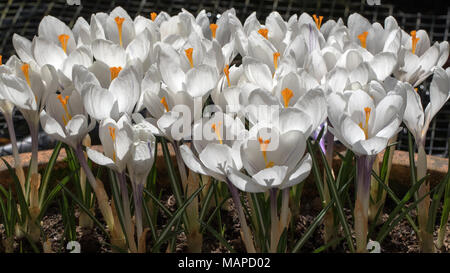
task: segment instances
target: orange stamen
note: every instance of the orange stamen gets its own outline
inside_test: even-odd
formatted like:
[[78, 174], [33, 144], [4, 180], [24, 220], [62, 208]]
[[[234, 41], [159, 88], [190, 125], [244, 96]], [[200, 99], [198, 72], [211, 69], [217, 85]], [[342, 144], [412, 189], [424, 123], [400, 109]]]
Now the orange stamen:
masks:
[[363, 34], [358, 35], [358, 39], [360, 40], [361, 44], [362, 47], [365, 48], [366, 48], [367, 44], [366, 45], [366, 41], [368, 34], [367, 30], [366, 32], [361, 33]]
[[210, 26], [209, 26], [211, 30], [212, 34], [212, 38], [215, 38], [216, 36], [216, 31], [218, 27], [218, 25], [216, 24], [210, 24]]
[[258, 30], [259, 35], [260, 34], [267, 39], [268, 39], [268, 29], [266, 28], [262, 28]]
[[67, 53], [67, 43], [69, 39], [70, 36], [65, 34], [62, 34], [58, 36], [58, 40], [60, 41], [62, 48], [65, 53]]
[[189, 48], [185, 50], [186, 57], [187, 57], [190, 63], [191, 68], [195, 67], [194, 66], [193, 61], [193, 48]]
[[154, 21], [155, 21], [156, 17], [157, 17], [157, 13], [153, 12], [149, 15], [151, 16], [151, 20]]
[[0, 65], [4, 65], [2, 63], [2, 55], [0, 55]]
[[21, 69], [29, 86], [31, 87], [31, 85], [29, 75], [29, 64], [25, 63], [21, 66]]
[[122, 18], [118, 16], [116, 17], [114, 18], [116, 19], [114, 19], [117, 25], [119, 36], [119, 40], [121, 48], [123, 46], [122, 37], [122, 26], [125, 19], [126, 18]]
[[230, 88], [231, 84], [229, 74], [230, 73], [229, 70], [229, 65], [226, 65], [223, 71], [224, 71], [224, 73], [227, 79], [228, 85]]
[[364, 108], [365, 114], [365, 126], [362, 125], [362, 123], [359, 123], [360, 128], [364, 131], [365, 137], [367, 141], [368, 137], [368, 124], [370, 117], [371, 109], [370, 107], [366, 107]]
[[165, 97], [161, 97], [163, 98], [160, 100], [161, 105], [162, 103], [165, 109], [167, 113], [168, 111], [169, 113], [169, 108]]
[[219, 140], [220, 144], [223, 144], [223, 140], [220, 133], [220, 128], [217, 127], [221, 127], [222, 123], [223, 122], [218, 122], [218, 126], [216, 126], [216, 123], [213, 123], [211, 126], [217, 136], [218, 140]]
[[421, 39], [419, 38], [417, 38], [416, 35], [416, 31], [411, 31], [412, 47], [412, 53], [415, 54], [416, 49], [418, 41]]
[[273, 52], [273, 59], [275, 70], [278, 68], [278, 58], [280, 57], [280, 53], [279, 52], [275, 52], [274, 54]]
[[67, 117], [67, 120], [63, 114], [62, 118], [64, 123], [66, 126], [69, 119], [70, 120], [72, 119], [71, 115], [70, 115], [67, 107], [69, 96], [65, 96], [64, 100], [61, 94], [60, 94], [56, 96], [59, 100], [64, 109], [65, 113]]
[[110, 69], [111, 77], [111, 81], [118, 77], [119, 74], [122, 69], [122, 67], [111, 67]]
[[285, 88], [285, 89], [281, 91], [282, 96], [284, 101], [284, 106], [287, 108], [289, 106], [289, 102], [292, 98], [294, 96], [293, 91], [288, 88]]
[[262, 152], [264, 160], [266, 164], [266, 168], [270, 168], [274, 166], [274, 162], [270, 161], [269, 163], [267, 160], [267, 148], [270, 143], [270, 139], [264, 140], [260, 137], [259, 136], [258, 140], [260, 144], [260, 148]]
[[[110, 126], [108, 126], [109, 132], [110, 135], [113, 142], [115, 142], [116, 134], [116, 128], [114, 128]], [[114, 150], [113, 152], [113, 160], [115, 163], [116, 159], [116, 154]]]
[[320, 30], [323, 18], [323, 16], [321, 16], [317, 17], [315, 13], [313, 16], [313, 17], [315, 21], [317, 28]]

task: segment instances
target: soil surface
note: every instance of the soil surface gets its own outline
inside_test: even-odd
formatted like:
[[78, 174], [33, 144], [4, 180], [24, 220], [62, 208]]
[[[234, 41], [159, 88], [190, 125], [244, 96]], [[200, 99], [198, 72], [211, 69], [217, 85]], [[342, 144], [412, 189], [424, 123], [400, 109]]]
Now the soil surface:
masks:
[[[419, 249], [416, 234], [407, 221], [403, 220], [393, 229], [381, 244], [381, 252], [394, 253], [418, 253]], [[53, 252], [71, 252], [66, 248], [67, 242], [64, 233], [64, 223], [58, 207], [50, 207], [42, 221], [42, 229], [51, 246]], [[288, 245], [292, 248], [296, 241], [300, 239], [311, 224], [321, 209], [320, 199], [316, 199], [302, 201], [300, 214], [291, 220], [291, 228], [292, 232], [289, 236]], [[239, 221], [231, 199], [226, 201], [220, 210], [224, 237], [236, 252], [245, 252], [245, 248], [241, 240], [239, 229]], [[112, 252], [111, 247], [108, 243], [108, 239], [96, 225], [92, 228], [76, 228], [77, 240], [80, 244], [81, 252], [94, 253], [103, 253]], [[209, 232], [205, 231], [203, 235], [203, 242], [202, 251], [206, 253], [226, 253], [230, 251], [223, 245]], [[320, 225], [299, 251], [305, 253], [313, 252], [324, 246], [323, 235], [323, 225]], [[342, 237], [334, 248], [327, 248], [321, 251], [339, 253], [348, 252], [348, 247], [341, 230], [338, 235]], [[187, 239], [183, 231], [176, 236], [176, 244], [175, 251], [179, 253], [187, 252]], [[15, 239], [15, 252], [34, 252], [33, 248], [26, 239]], [[176, 203], [173, 195], [162, 195], [162, 203], [173, 213], [176, 209]], [[447, 235], [443, 248], [437, 252], [450, 252], [450, 225], [447, 225]], [[161, 209], [158, 219], [158, 226], [162, 229], [169, 219]], [[345, 209], [346, 216], [351, 229], [353, 224], [351, 210]], [[217, 231], [221, 230], [215, 218], [209, 224]], [[167, 243], [162, 245], [161, 251], [171, 252]], [[5, 238], [3, 226], [0, 225], [0, 234], [3, 239]], [[382, 217], [382, 223], [388, 219], [388, 214], [384, 213]], [[42, 251], [42, 244], [36, 244], [37, 250]], [[147, 241], [150, 246], [152, 241], [148, 232]], [[100, 212], [96, 211], [97, 219], [101, 219]], [[375, 230], [375, 234], [380, 230], [381, 224]], [[389, 210], [389, 203], [387, 203], [385, 211]], [[0, 243], [0, 252], [4, 251]], [[411, 216], [415, 217], [413, 209]], [[74, 214], [79, 217], [79, 211]], [[438, 235], [435, 231], [435, 240]]]

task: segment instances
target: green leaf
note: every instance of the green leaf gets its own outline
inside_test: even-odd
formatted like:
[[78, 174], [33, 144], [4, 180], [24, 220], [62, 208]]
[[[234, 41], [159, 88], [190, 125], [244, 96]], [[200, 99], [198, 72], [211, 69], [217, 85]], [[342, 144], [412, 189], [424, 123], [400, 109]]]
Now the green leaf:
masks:
[[155, 243], [155, 247], [159, 248], [159, 247], [167, 238], [167, 237], [175, 223], [184, 213], [184, 212], [189, 204], [194, 200], [204, 187], [206, 185], [203, 185], [192, 194], [184, 203], [181, 207], [177, 209], [177, 210], [173, 215], [169, 222], [167, 224], [163, 231], [161, 233], [158, 239]]
[[[424, 177], [411, 187], [402, 199], [390, 214], [388, 219], [383, 225], [380, 231], [376, 241], [381, 242], [389, 233], [395, 226], [394, 223], [397, 215], [404, 215], [411, 210], [411, 206], [405, 209], [405, 204], [410, 200], [417, 191], [420, 186], [428, 177], [428, 175]], [[433, 191], [430, 191], [421, 198], [415, 201], [413, 205], [418, 203]]]
[[45, 197], [47, 191], [49, 180], [51, 176], [52, 171], [54, 170], [54, 166], [55, 164], [61, 149], [62, 143], [58, 141], [54, 149], [45, 169], [44, 174], [41, 181], [41, 185], [39, 189], [39, 208], [42, 209], [43, 205], [43, 201]]
[[84, 204], [81, 200], [80, 200], [63, 185], [61, 183], [59, 184], [65, 192], [69, 195], [72, 200], [76, 202], [79, 207], [87, 214], [102, 231], [109, 239], [110, 235], [107, 231], [106, 231], [104, 227], [95, 217], [91, 212]]
[[[372, 174], [376, 180], [384, 189], [390, 197], [395, 203], [397, 207], [404, 211], [405, 208], [404, 208], [403, 204], [399, 204], [401, 203], [401, 201], [392, 190], [376, 173], [372, 171]], [[420, 234], [417, 226], [414, 222], [410, 215], [406, 214], [406, 218], [416, 233], [416, 234]], [[371, 227], [371, 230], [374, 230], [376, 224], [375, 220]], [[377, 213], [377, 214], [381, 214], [382, 208], [382, 206]], [[391, 215], [393, 214], [391, 211]], [[378, 218], [378, 217], [379, 216], [375, 217]]]
[[343, 208], [341, 202], [340, 197], [338, 194], [335, 183], [332, 178], [332, 173], [330, 167], [327, 162], [326, 158], [322, 151], [319, 148], [319, 151], [322, 157], [322, 161], [325, 167], [328, 187], [330, 190], [331, 196], [336, 199], [335, 200], [335, 207], [337, 211], [338, 217], [344, 230], [345, 236], [351, 252], [355, 252], [352, 240], [350, 229], [347, 222]]
[[201, 226], [207, 230], [216, 238], [217, 238], [222, 245], [227, 248], [227, 250], [231, 252], [232, 253], [236, 253], [236, 252], [230, 244], [226, 241], [224, 237], [215, 231], [212, 227], [207, 224], [203, 222], [200, 222]]

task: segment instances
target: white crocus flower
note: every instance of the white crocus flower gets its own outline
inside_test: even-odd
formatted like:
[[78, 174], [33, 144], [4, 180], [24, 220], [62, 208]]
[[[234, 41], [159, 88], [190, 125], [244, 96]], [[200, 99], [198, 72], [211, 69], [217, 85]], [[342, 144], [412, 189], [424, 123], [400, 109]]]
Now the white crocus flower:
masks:
[[215, 40], [219, 43], [221, 47], [223, 47], [230, 43], [232, 39], [232, 29], [230, 25], [230, 18], [236, 18], [236, 12], [234, 8], [224, 11], [220, 16], [215, 23], [211, 23], [205, 10], [200, 11], [197, 16], [196, 19], [197, 24], [201, 26], [202, 32], [204, 37], [210, 40]]
[[[243, 38], [244, 40], [238, 43], [243, 46], [242, 49], [250, 54], [252, 50], [250, 42], [250, 37], [253, 33], [258, 34], [262, 37], [266, 39], [269, 44], [278, 52], [283, 52], [286, 46], [284, 42], [288, 29], [287, 23], [284, 21], [279, 13], [273, 10], [265, 20], [265, 25], [261, 25], [258, 20], [256, 16], [256, 12], [253, 12], [245, 21], [243, 27], [244, 36], [239, 35], [235, 38]], [[248, 44], [249, 48], [245, 48], [245, 45]], [[245, 39], [248, 36], [248, 43]]]
[[399, 83], [395, 90], [387, 92], [386, 96], [377, 103], [368, 93], [362, 90], [356, 90], [345, 92], [345, 95], [337, 93], [331, 94], [328, 98], [328, 118], [333, 126], [328, 128], [344, 145], [358, 155], [375, 155], [384, 150], [389, 139], [397, 132], [402, 120], [405, 102], [404, 97], [405, 88], [403, 84]]
[[241, 109], [239, 101], [240, 96], [243, 92], [247, 93], [244, 97], [248, 97], [248, 93], [248, 91], [258, 88], [257, 86], [249, 84], [239, 82], [244, 74], [243, 70], [243, 66], [236, 67], [238, 66], [233, 65], [232, 67], [227, 66], [224, 70], [224, 75], [222, 75], [217, 84], [217, 85], [211, 93], [211, 97], [213, 101], [216, 106], [220, 107], [221, 111], [229, 113], [238, 113]]
[[[160, 42], [159, 66], [162, 82], [165, 84], [161, 87], [158, 78], [152, 78], [149, 73], [144, 80], [146, 86], [144, 90], [143, 103], [152, 115], [157, 120], [156, 124], [162, 133], [171, 140], [179, 140], [190, 136], [190, 130], [179, 132], [172, 130], [174, 127], [185, 123], [190, 127], [193, 122], [200, 118], [203, 103], [209, 93], [216, 85], [218, 76], [216, 68], [203, 64], [194, 66], [195, 54], [196, 49], [190, 48], [186, 49], [184, 54], [179, 54], [169, 45]], [[188, 63], [189, 68], [186, 68], [184, 61]]]
[[37, 174], [38, 141], [39, 119], [40, 114], [46, 102], [49, 95], [55, 93], [57, 88], [57, 75], [55, 69], [49, 65], [45, 65], [41, 68], [22, 62], [14, 57], [11, 63], [11, 68], [14, 67], [13, 74], [4, 73], [0, 73], [0, 97], [14, 104], [21, 112], [28, 124], [30, 130], [32, 141], [32, 156], [30, 169], [32, 174]]
[[434, 67], [442, 67], [447, 61], [449, 54], [449, 44], [446, 40], [440, 43], [436, 42], [431, 47], [430, 39], [426, 31], [422, 30], [411, 31], [410, 35], [404, 31], [402, 35], [402, 50], [400, 56], [399, 54], [400, 62], [404, 65], [395, 73], [396, 79], [403, 81], [408, 82], [415, 88], [431, 75]]
[[[273, 111], [277, 112], [281, 108], [286, 108], [293, 107], [301, 110], [308, 114], [313, 121], [313, 129], [317, 128], [326, 118], [326, 105], [325, 96], [322, 90], [318, 89], [318, 82], [305, 71], [300, 71], [300, 73], [290, 72], [283, 76], [278, 77], [278, 79], [272, 78], [268, 67], [264, 64], [253, 59], [245, 57], [244, 60], [244, 72], [247, 80], [257, 87], [253, 90], [243, 93], [240, 97], [240, 102], [246, 107], [246, 111], [249, 115], [249, 121], [253, 124], [260, 123], [263, 119], [271, 117]], [[266, 109], [262, 112], [258, 106], [262, 106]], [[249, 97], [244, 97], [247, 93]]]
[[165, 21], [161, 23], [160, 27], [161, 41], [171, 45], [177, 48], [176, 44], [182, 43], [187, 40], [189, 36], [193, 33], [197, 36], [203, 38], [203, 34], [201, 26], [197, 24], [195, 17], [191, 13], [184, 9], [177, 15], [171, 17]]
[[56, 18], [51, 16], [45, 16], [39, 24], [39, 36], [34, 38], [31, 42], [25, 38], [17, 34], [13, 34], [13, 45], [22, 61], [29, 63], [33, 66], [41, 67], [45, 65], [52, 65], [58, 73], [59, 82], [63, 88], [69, 88], [71, 84], [72, 69], [74, 65], [82, 65], [88, 67], [92, 65], [93, 57], [89, 47], [81, 45], [78, 48], [75, 41], [75, 37], [71, 29], [62, 22]]
[[127, 163], [127, 167], [130, 178], [132, 182], [133, 193], [135, 206], [135, 218], [136, 222], [137, 238], [141, 238], [141, 234], [143, 233], [142, 218], [142, 210], [143, 190], [146, 184], [147, 178], [151, 170], [155, 160], [155, 155], [156, 143], [155, 138], [152, 133], [152, 128], [148, 126], [148, 123], [142, 120], [131, 127], [132, 135], [132, 142], [130, 154], [131, 154], [129, 161]]
[[343, 68], [347, 71], [349, 82], [353, 84], [358, 83], [360, 87], [367, 84], [372, 80], [383, 81], [392, 74], [397, 64], [397, 58], [395, 54], [390, 52], [383, 52], [376, 55], [371, 55], [368, 51], [364, 51], [353, 49], [349, 49], [343, 53], [337, 61], [336, 67]]
[[412, 133], [417, 143], [421, 145], [424, 145], [426, 134], [433, 118], [444, 105], [450, 96], [450, 69], [445, 70], [441, 68], [435, 68], [433, 79], [430, 86], [430, 102], [423, 111], [420, 95], [414, 90], [412, 86], [408, 85], [407, 96], [407, 105], [403, 119], [410, 132]]
[[[357, 252], [366, 252], [367, 227], [370, 191], [371, 172], [376, 155], [385, 149], [389, 141], [399, 130], [399, 125], [401, 124], [406, 104], [405, 83], [398, 82], [394, 90], [389, 90], [383, 98], [378, 102], [371, 97], [368, 93], [362, 90], [355, 90], [342, 93], [332, 93], [328, 98], [328, 118], [332, 126], [327, 129], [348, 148], [356, 154], [357, 162], [357, 195], [354, 212], [355, 218], [355, 227], [357, 246]], [[370, 84], [370, 88], [383, 88], [381, 84], [375, 86]]]
[[[408, 84], [407, 93], [407, 105], [403, 119], [404, 122], [415, 139], [416, 145], [418, 149], [418, 158], [416, 162], [417, 176], [418, 181], [426, 177], [427, 167], [427, 158], [425, 150], [425, 144], [427, 132], [430, 124], [433, 118], [450, 98], [450, 68], [444, 69], [438, 67], [434, 69], [434, 75], [430, 87], [430, 101], [424, 111], [422, 106], [421, 99], [418, 93], [414, 90], [412, 86]], [[435, 252], [433, 233], [427, 232], [427, 225], [429, 220], [430, 196], [425, 196], [430, 190], [430, 185], [427, 180], [418, 188], [418, 198], [424, 197], [424, 200], [418, 204], [418, 214], [420, 234], [420, 247], [422, 252]]]
[[[14, 168], [23, 190], [25, 190], [25, 175], [23, 170], [21, 158], [20, 159], [17, 143], [16, 135], [14, 127], [13, 118], [14, 104], [2, 96], [3, 92], [4, 91], [0, 91], [0, 113], [3, 114], [5, 120], [7, 125], [13, 154], [14, 158]], [[2, 57], [0, 54], [0, 74], [14, 74], [14, 68], [12, 66], [17, 58], [15, 55], [8, 60], [6, 64], [2, 64]], [[0, 89], [2, 86], [0, 83]]]
[[263, 192], [273, 188], [285, 189], [293, 186], [301, 182], [308, 176], [312, 162], [309, 154], [305, 155], [306, 141], [307, 136], [311, 133], [312, 123], [310, 117], [300, 110], [292, 108], [282, 110], [279, 114], [278, 119], [273, 120], [279, 122], [256, 124], [250, 131], [248, 138], [246, 138], [240, 148], [241, 159], [245, 169], [250, 176], [247, 176], [241, 173], [235, 168], [230, 168], [229, 180], [239, 189], [248, 192]]
[[84, 110], [82, 103], [80, 94], [74, 90], [71, 92], [66, 92], [62, 94], [53, 94], [48, 97], [45, 108], [40, 115], [40, 119], [43, 130], [50, 136], [59, 141], [66, 143], [76, 149], [77, 147], [88, 133], [94, 128], [96, 123], [95, 120], [89, 123], [88, 117]]
[[96, 77], [84, 67], [80, 66], [76, 66], [74, 69], [73, 75], [76, 88], [80, 92], [85, 110], [93, 118], [100, 121], [107, 118], [111, 118], [116, 120], [124, 113], [131, 115], [135, 109], [135, 107], [140, 97], [140, 83], [137, 74], [132, 67], [126, 67], [117, 77], [113, 79], [108, 89], [103, 88]]
[[229, 169], [242, 169], [242, 164], [239, 151], [242, 140], [248, 132], [238, 117], [234, 119], [230, 116], [221, 112], [216, 112], [210, 119], [206, 118], [200, 120], [194, 124], [193, 129], [194, 132], [191, 147], [185, 145], [180, 146], [180, 151], [182, 159], [181, 164], [185, 163], [193, 172], [214, 177], [218, 180], [226, 183], [233, 199], [234, 205], [240, 221], [243, 239], [247, 252], [254, 253], [256, 252], [250, 231], [247, 225], [238, 190], [236, 188], [227, 177]]
[[220, 181], [226, 181], [228, 167], [231, 167], [239, 170], [243, 167], [240, 157], [240, 146], [242, 141], [247, 133], [243, 124], [239, 118], [233, 118], [229, 115], [221, 112], [217, 112], [210, 118], [203, 118], [197, 121], [193, 126], [193, 138], [191, 147], [185, 144], [180, 146], [181, 155], [187, 167], [196, 173], [211, 176]]
[[130, 160], [132, 144], [132, 135], [130, 121], [128, 115], [123, 115], [117, 122], [109, 118], [102, 120], [99, 127], [99, 136], [103, 149], [103, 153], [95, 150], [88, 147], [86, 148], [88, 157], [95, 163], [109, 168], [122, 174], [126, 167], [127, 162]]

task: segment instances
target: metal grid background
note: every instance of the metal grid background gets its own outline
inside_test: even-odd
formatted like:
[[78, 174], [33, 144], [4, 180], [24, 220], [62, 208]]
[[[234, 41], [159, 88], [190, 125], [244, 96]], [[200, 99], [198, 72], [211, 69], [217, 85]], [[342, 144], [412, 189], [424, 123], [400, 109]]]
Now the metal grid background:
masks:
[[[294, 13], [300, 14], [304, 12], [321, 14], [327, 19], [337, 19], [341, 17], [346, 21], [347, 16], [354, 12], [358, 12], [373, 22], [378, 21], [382, 23], [387, 16], [394, 15], [400, 26], [407, 31], [418, 29], [425, 29], [429, 34], [432, 41], [441, 41], [448, 40], [450, 25], [450, 8], [447, 0], [439, 1], [437, 9], [430, 13], [410, 11], [414, 4], [409, 1], [389, 1], [381, 0], [381, 5], [370, 6], [363, 0], [358, 1], [346, 0], [312, 0], [308, 1], [294, 0], [261, 0], [255, 1], [245, 0], [241, 1], [227, 0], [157, 0], [153, 1], [139, 0], [130, 1], [118, 0], [81, 0], [80, 6], [66, 4], [66, 0], [24, 0], [20, 1], [0, 0], [0, 51], [5, 60], [14, 53], [11, 41], [13, 33], [17, 33], [30, 39], [37, 33], [38, 24], [44, 15], [52, 15], [72, 26], [78, 17], [82, 16], [89, 22], [91, 14], [97, 12], [107, 12], [118, 6], [125, 8], [132, 17], [138, 14], [145, 16], [154, 11], [166, 11], [172, 15], [178, 13], [182, 7], [195, 14], [204, 8], [213, 15], [234, 7], [239, 18], [243, 21], [251, 12], [256, 11], [259, 18], [264, 18], [273, 10], [277, 10], [286, 19]], [[450, 103], [447, 103], [433, 121], [427, 136], [426, 149], [429, 154], [444, 156], [448, 156], [448, 149], [447, 140], [450, 135]], [[398, 148], [406, 151], [408, 144], [407, 130], [403, 130], [400, 134], [398, 140]], [[27, 135], [26, 126], [19, 126], [17, 134], [19, 138]], [[6, 127], [0, 116], [0, 135], [7, 135]], [[427, 83], [419, 88], [422, 92], [426, 92]], [[19, 121], [21, 116], [14, 117]], [[421, 10], [416, 5], [415, 10]]]

